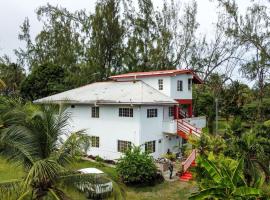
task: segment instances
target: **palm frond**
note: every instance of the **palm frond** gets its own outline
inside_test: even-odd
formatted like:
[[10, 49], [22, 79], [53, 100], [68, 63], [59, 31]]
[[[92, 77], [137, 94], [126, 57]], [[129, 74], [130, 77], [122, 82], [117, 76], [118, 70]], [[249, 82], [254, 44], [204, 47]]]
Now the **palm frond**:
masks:
[[21, 163], [22, 162], [27, 166], [31, 166], [34, 162], [35, 158], [37, 155], [37, 143], [36, 143], [32, 134], [30, 130], [23, 126], [12, 126], [3, 130], [2, 131], [0, 137], [0, 144], [5, 148], [2, 148], [1, 154], [2, 154], [8, 158], [17, 161]]
[[24, 185], [25, 183], [25, 187], [30, 186], [28, 185], [42, 184], [46, 185], [47, 183], [51, 184], [57, 180], [61, 172], [65, 171], [56, 161], [47, 159], [43, 159], [43, 160], [36, 161], [31, 168], [27, 176]]
[[16, 199], [21, 195], [19, 194], [23, 194], [22, 185], [22, 180], [21, 180], [16, 179], [12, 180], [0, 182], [0, 199]]
[[56, 188], [51, 188], [50, 187], [49, 192], [53, 197], [55, 200], [69, 200], [71, 199], [67, 196], [66, 195], [64, 192]]
[[76, 160], [77, 156], [81, 156], [86, 153], [90, 145], [90, 141], [91, 137], [85, 134], [84, 135], [84, 130], [82, 130], [71, 134], [67, 139], [60, 140], [60, 147], [57, 151], [56, 150], [52, 156], [60, 165], [64, 166], [71, 163], [72, 161]]

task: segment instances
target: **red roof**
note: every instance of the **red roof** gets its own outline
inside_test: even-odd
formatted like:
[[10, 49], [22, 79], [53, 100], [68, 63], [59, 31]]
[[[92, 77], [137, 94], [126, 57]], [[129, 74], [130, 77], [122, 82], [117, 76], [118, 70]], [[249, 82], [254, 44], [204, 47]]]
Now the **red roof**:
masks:
[[174, 76], [180, 74], [192, 74], [193, 76], [193, 82], [196, 83], [201, 84], [203, 81], [192, 71], [194, 70], [186, 69], [179, 69], [175, 70], [166, 70], [158, 71], [140, 72], [134, 72], [123, 74], [112, 76], [110, 77], [111, 79], [116, 80], [126, 78], [135, 78], [157, 76]]

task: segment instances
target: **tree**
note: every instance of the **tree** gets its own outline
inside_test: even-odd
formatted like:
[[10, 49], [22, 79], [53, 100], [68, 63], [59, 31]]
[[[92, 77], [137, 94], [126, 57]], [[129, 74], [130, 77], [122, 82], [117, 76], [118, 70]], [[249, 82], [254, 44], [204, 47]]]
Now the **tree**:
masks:
[[191, 59], [189, 66], [194, 69], [197, 73], [201, 75], [203, 81], [206, 82], [209, 80], [214, 73], [218, 73], [222, 76], [224, 76], [225, 82], [231, 79], [231, 74], [239, 64], [242, 59], [241, 58], [244, 53], [242, 48], [232, 39], [226, 36], [226, 30], [224, 27], [224, 16], [219, 13], [219, 19], [215, 26], [213, 38], [208, 38], [205, 36], [202, 37], [202, 39], [197, 38], [195, 45], [192, 52]]
[[270, 32], [268, 26], [270, 22], [269, 9], [266, 5], [259, 3], [255, 2], [249, 7], [248, 7], [244, 16], [239, 13], [237, 4], [233, 1], [227, 0], [218, 0], [221, 6], [226, 9], [227, 18], [226, 33], [228, 37], [232, 38], [235, 42], [244, 47], [248, 53], [245, 57], [245, 61], [241, 65], [241, 71], [248, 79], [257, 81], [259, 89], [258, 97], [259, 101], [258, 108], [258, 118], [262, 121], [262, 104], [265, 81], [269, 75], [270, 69], [270, 53], [269, 49], [270, 37]]
[[201, 187], [200, 191], [192, 195], [189, 199], [220, 199], [220, 200], [225, 199], [256, 199], [262, 196], [262, 194], [260, 190], [256, 188], [248, 187], [243, 179], [242, 174], [243, 164], [243, 160], [235, 161], [231, 160], [226, 164], [222, 163], [220, 167], [208, 159], [203, 157], [199, 157], [198, 163], [204, 170], [206, 177], [200, 183], [200, 187]]
[[15, 52], [20, 62], [30, 68], [30, 70], [36, 66], [39, 66], [45, 64], [53, 64], [60, 67], [64, 69], [69, 69], [73, 68], [80, 59], [83, 52], [82, 50], [82, 46], [80, 42], [81, 36], [77, 33], [78, 23], [73, 17], [72, 14], [65, 9], [54, 7], [48, 4], [37, 9], [37, 19], [43, 23], [43, 28], [40, 33], [38, 33], [33, 42], [31, 38], [30, 33], [30, 23], [27, 17], [21, 27], [21, 32], [19, 35], [19, 40], [25, 41], [26, 45], [26, 50], [20, 49], [16, 50]]
[[21, 93], [22, 97], [26, 99], [33, 100], [54, 94], [62, 91], [66, 89], [66, 87], [64, 81], [64, 69], [58, 66], [51, 64], [43, 64], [45, 65], [36, 66], [21, 84]]
[[246, 85], [237, 81], [232, 81], [230, 84], [225, 86], [221, 103], [222, 114], [227, 120], [228, 121], [230, 116], [238, 117], [242, 117], [243, 115], [243, 107], [254, 99], [254, 96], [252, 90]]
[[11, 63], [8, 58], [1, 59], [0, 57], [0, 73], [1, 85], [0, 90], [3, 94], [8, 95], [17, 95], [19, 92], [19, 88], [21, 83], [25, 77], [24, 69], [19, 65], [15, 63]]
[[95, 13], [90, 16], [90, 23], [92, 29], [89, 44], [90, 47], [87, 51], [87, 58], [90, 64], [96, 73], [97, 80], [107, 80], [109, 76], [113, 74], [118, 73], [122, 71], [122, 67], [123, 43], [125, 31], [123, 24], [120, 18], [120, 1], [110, 0], [99, 0], [96, 5], [95, 9]]
[[173, 1], [169, 4], [165, 0], [161, 11], [155, 9], [151, 0], [139, 0], [138, 3], [139, 7], [138, 12], [130, 0], [130, 4], [126, 4], [124, 17], [126, 21], [127, 39], [127, 43], [125, 46], [125, 51], [124, 62], [126, 71], [140, 71], [161, 70], [187, 67], [186, 61], [188, 61], [195, 38], [195, 33], [199, 23], [196, 22], [197, 4], [193, 0], [191, 4], [186, 4], [183, 9], [183, 14], [181, 17], [179, 14], [180, 7]]
[[[0, 143], [1, 155], [13, 162], [15, 162], [23, 166], [26, 173], [25, 177], [20, 178], [6, 182], [0, 182], [1, 199], [6, 199], [8, 196], [17, 199], [29, 198], [34, 199], [42, 199], [45, 197], [50, 196], [56, 199], [68, 199], [67, 195], [61, 189], [61, 184], [68, 186], [77, 187], [81, 184], [95, 183], [95, 179], [90, 175], [83, 175], [70, 170], [65, 167], [74, 159], [74, 144], [76, 142], [76, 151], [84, 151], [80, 146], [90, 142], [90, 137], [80, 133], [72, 133], [68, 139], [63, 143], [59, 145], [59, 138], [65, 135], [69, 134], [66, 128], [68, 124], [69, 114], [64, 110], [59, 110], [59, 106], [48, 105], [44, 106], [40, 106], [29, 104], [23, 105], [18, 101], [10, 99], [2, 98], [0, 109], [2, 125], [0, 131]], [[69, 138], [77, 138], [75, 141]], [[71, 148], [72, 143], [73, 147]]]

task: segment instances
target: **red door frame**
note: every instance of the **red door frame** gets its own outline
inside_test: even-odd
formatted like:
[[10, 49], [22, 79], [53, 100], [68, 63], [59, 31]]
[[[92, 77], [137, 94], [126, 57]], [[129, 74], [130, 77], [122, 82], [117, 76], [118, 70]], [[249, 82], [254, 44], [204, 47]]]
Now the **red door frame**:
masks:
[[[180, 105], [187, 104], [188, 106], [188, 117], [192, 117], [193, 116], [192, 105], [192, 99], [176, 99], [176, 100]], [[175, 117], [173, 118], [178, 119], [179, 114], [180, 110], [179, 112], [180, 109], [179, 106], [175, 106]]]

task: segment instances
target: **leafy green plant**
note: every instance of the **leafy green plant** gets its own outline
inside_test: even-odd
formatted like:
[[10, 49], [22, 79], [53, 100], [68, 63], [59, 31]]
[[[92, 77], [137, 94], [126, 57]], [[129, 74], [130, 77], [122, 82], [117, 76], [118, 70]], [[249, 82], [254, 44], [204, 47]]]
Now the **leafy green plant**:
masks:
[[142, 152], [140, 147], [135, 147], [134, 145], [131, 149], [127, 150], [124, 154], [120, 159], [116, 166], [117, 171], [122, 181], [127, 184], [139, 184], [150, 185], [162, 180], [164, 180], [162, 176], [158, 174], [157, 168], [152, 157], [147, 153], [146, 152]]
[[104, 162], [104, 159], [99, 156], [96, 156], [95, 161], [100, 162]]
[[171, 153], [171, 154], [166, 153], [163, 157], [172, 161], [175, 161], [176, 159], [176, 154], [175, 153]]
[[241, 135], [243, 131], [241, 118], [239, 117], [237, 117], [233, 119], [230, 125], [230, 127], [232, 131], [235, 135], [239, 136]]
[[[190, 200], [205, 199], [214, 199], [218, 200], [229, 199], [256, 199], [262, 196], [262, 193], [260, 189], [253, 187], [248, 187], [243, 177], [243, 159], [236, 162], [235, 165], [233, 161], [228, 165], [223, 164], [222, 166], [219, 166], [210, 160], [204, 157], [199, 157], [198, 163], [203, 170], [205, 174], [205, 178], [200, 181], [200, 191], [194, 194], [189, 198]], [[260, 184], [258, 181], [257, 188]]]

